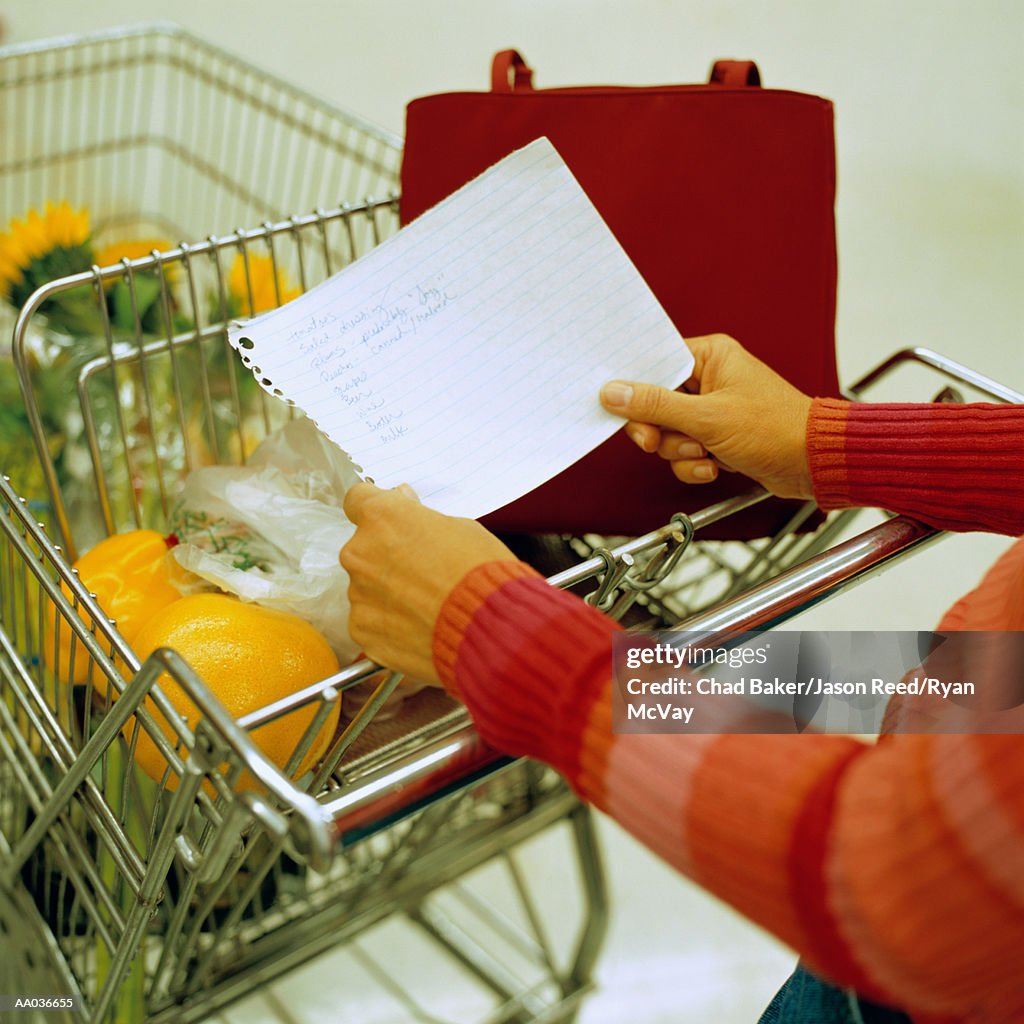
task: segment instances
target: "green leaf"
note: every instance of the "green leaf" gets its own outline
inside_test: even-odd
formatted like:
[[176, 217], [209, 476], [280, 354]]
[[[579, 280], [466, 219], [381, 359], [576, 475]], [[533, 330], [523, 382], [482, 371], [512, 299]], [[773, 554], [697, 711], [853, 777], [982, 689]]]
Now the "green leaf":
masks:
[[[135, 316], [132, 306], [132, 297], [129, 284], [124, 281], [118, 281], [112, 290], [112, 321], [115, 326], [127, 333], [135, 333]], [[160, 297], [160, 283], [153, 275], [141, 273], [134, 276], [133, 283], [140, 323], [146, 321], [147, 315]]]

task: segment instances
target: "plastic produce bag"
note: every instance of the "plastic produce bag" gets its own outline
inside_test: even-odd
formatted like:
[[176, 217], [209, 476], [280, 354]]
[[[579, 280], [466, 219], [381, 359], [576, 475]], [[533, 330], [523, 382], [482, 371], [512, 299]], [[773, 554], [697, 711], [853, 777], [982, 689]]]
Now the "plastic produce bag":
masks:
[[338, 552], [355, 530], [341, 509], [346, 491], [360, 479], [351, 460], [305, 417], [291, 421], [262, 442], [244, 467], [204, 467], [190, 473], [172, 517], [172, 528], [180, 542], [172, 554], [183, 567], [209, 583], [244, 600], [299, 615], [320, 630], [344, 665], [360, 654], [347, 632], [349, 578], [338, 562]]

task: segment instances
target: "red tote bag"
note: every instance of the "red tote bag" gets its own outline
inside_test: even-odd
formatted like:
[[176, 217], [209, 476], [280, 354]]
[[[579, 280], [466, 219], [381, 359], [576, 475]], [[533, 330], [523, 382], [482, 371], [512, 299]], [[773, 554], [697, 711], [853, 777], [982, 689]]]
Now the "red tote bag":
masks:
[[[719, 61], [706, 85], [533, 89], [531, 68], [511, 49], [494, 57], [491, 91], [446, 93], [416, 99], [408, 105], [401, 179], [401, 216], [405, 224], [517, 148], [545, 134], [554, 144], [684, 337], [716, 332], [731, 334], [806, 393], [833, 396], [839, 393], [835, 357], [836, 249], [834, 220], [835, 164], [832, 104], [826, 99], [793, 91], [761, 88], [757, 65], [746, 61]], [[688, 486], [678, 482], [662, 459], [642, 453], [621, 432], [547, 483], [485, 518], [486, 526], [498, 531], [639, 534], [662, 525], [677, 511], [690, 512], [751, 488], [748, 478], [726, 472], [712, 485]], [[785, 524], [799, 504], [773, 499], [701, 532], [703, 537], [748, 539], [773, 534]]]

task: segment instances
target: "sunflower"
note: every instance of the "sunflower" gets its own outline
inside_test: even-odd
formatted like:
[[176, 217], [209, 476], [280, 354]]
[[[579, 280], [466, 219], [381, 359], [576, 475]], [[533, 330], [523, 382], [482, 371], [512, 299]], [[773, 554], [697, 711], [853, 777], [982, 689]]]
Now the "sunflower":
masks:
[[12, 219], [7, 232], [0, 234], [0, 296], [19, 308], [37, 287], [52, 280], [87, 269], [93, 263], [88, 214], [85, 209], [74, 211], [66, 201], [55, 203], [48, 201], [41, 215], [35, 208], [29, 210], [22, 220]]
[[[297, 297], [302, 291], [298, 288], [290, 287], [283, 272], [278, 270], [275, 276], [273, 260], [269, 257], [251, 256], [247, 259], [240, 254], [235, 259], [230, 270], [227, 283], [228, 287], [229, 315], [252, 316], [277, 307]], [[248, 262], [248, 280], [245, 272]]]
[[172, 247], [170, 242], [166, 239], [152, 238], [150, 239], [134, 239], [115, 242], [100, 249], [96, 252], [95, 261], [98, 266], [105, 267], [119, 263], [123, 259], [135, 260], [150, 255], [154, 250], [163, 251]]
[[[96, 252], [95, 261], [98, 266], [106, 267], [118, 264], [124, 259], [135, 260], [152, 254], [154, 250], [163, 251], [173, 248], [169, 240], [158, 238], [144, 238], [118, 241], [105, 246]], [[147, 271], [137, 272], [134, 278], [138, 302], [148, 307], [159, 296], [160, 288], [159, 284], [160, 278], [156, 268]], [[164, 263], [163, 268], [163, 276], [168, 283], [173, 285], [177, 281], [178, 263]], [[104, 287], [108, 292], [112, 289], [126, 289], [124, 280], [106, 280]], [[117, 307], [115, 299], [114, 315], [117, 320]], [[128, 298], [126, 291], [123, 300]], [[146, 284], [147, 279], [153, 284]]]

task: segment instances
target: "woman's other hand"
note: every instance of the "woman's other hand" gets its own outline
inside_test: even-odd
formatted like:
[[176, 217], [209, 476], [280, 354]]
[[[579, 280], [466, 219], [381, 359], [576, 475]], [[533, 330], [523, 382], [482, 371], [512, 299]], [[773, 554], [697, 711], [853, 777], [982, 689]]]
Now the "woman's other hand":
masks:
[[349, 634], [371, 659], [423, 682], [438, 682], [432, 655], [434, 625], [445, 599], [457, 583], [475, 566], [497, 560], [517, 560], [505, 545], [475, 521], [450, 517], [424, 507], [407, 486], [385, 491], [365, 482], [349, 489], [343, 508], [357, 530], [340, 552], [340, 562], [349, 575]]
[[727, 335], [713, 335], [689, 339], [688, 344], [696, 363], [683, 393], [644, 383], [613, 381], [603, 387], [600, 400], [606, 409], [627, 419], [626, 434], [644, 451], [657, 454], [668, 461], [677, 478], [688, 483], [703, 483], [716, 479], [719, 467], [744, 473], [780, 497], [812, 498], [813, 492], [806, 448], [806, 432], [811, 400]]

